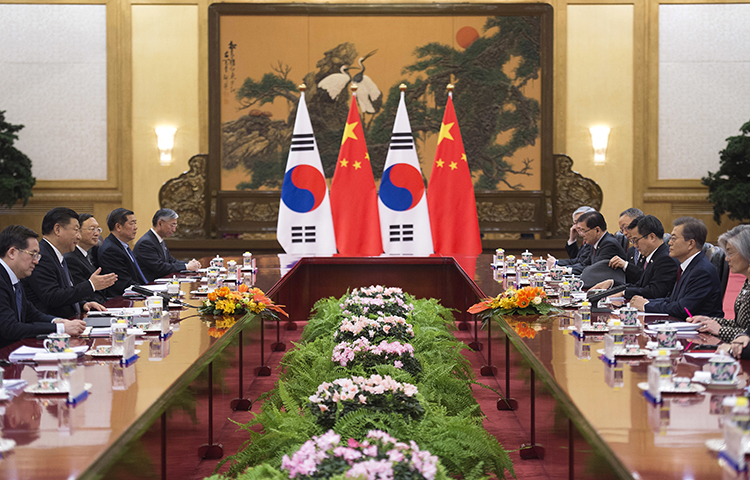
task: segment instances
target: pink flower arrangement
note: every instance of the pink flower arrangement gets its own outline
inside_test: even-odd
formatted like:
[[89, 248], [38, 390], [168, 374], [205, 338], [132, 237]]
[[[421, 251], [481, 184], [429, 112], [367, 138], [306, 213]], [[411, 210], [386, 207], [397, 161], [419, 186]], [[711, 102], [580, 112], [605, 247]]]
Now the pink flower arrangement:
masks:
[[340, 305], [343, 311], [344, 315], [393, 315], [404, 316], [413, 310], [413, 306], [408, 300], [406, 296], [400, 288], [393, 287], [373, 286], [353, 290], [344, 301]]
[[403, 317], [395, 316], [382, 316], [374, 319], [364, 316], [353, 316], [351, 317], [345, 317], [339, 327], [334, 333], [334, 338], [341, 340], [352, 340], [363, 337], [373, 340], [382, 337], [388, 337], [406, 340], [414, 337], [413, 327]]
[[400, 369], [406, 365], [405, 370], [414, 375], [421, 373], [421, 366], [414, 356], [414, 348], [410, 343], [390, 342], [383, 340], [378, 344], [371, 343], [366, 337], [360, 337], [351, 342], [341, 342], [334, 347], [331, 360], [345, 367], [353, 364], [362, 365], [366, 368], [371, 368], [377, 365], [390, 364]]
[[352, 411], [364, 408], [395, 413], [400, 413], [409, 418], [419, 418], [423, 415], [424, 411], [416, 396], [418, 391], [415, 385], [407, 383], [401, 383], [394, 380], [389, 376], [372, 375], [368, 378], [357, 376], [336, 379], [332, 382], [325, 382], [320, 385], [315, 394], [309, 397], [311, 411], [317, 416], [318, 423], [324, 426], [332, 426], [337, 419]]
[[340, 436], [330, 430], [324, 434], [307, 441], [290, 457], [286, 455], [282, 458], [281, 468], [287, 471], [290, 478], [302, 480], [313, 478], [322, 478], [320, 474], [325, 473], [325, 477], [344, 474], [349, 478], [365, 478], [369, 480], [385, 479], [402, 480], [415, 478], [415, 472], [428, 480], [434, 480], [438, 470], [438, 457], [420, 449], [413, 440], [409, 444], [401, 442], [381, 430], [370, 430], [362, 443], [351, 438], [344, 444]]

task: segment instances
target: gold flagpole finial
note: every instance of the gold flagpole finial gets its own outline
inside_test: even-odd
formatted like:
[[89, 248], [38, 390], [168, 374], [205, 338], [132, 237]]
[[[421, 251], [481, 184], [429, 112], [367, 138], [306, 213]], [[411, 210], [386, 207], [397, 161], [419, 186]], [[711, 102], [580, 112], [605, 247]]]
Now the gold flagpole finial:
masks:
[[352, 93], [356, 93], [357, 89], [358, 89], [358, 85], [354, 83], [350, 83], [349, 86], [349, 88]]
[[402, 84], [399, 85], [399, 88], [401, 92], [404, 92], [405, 91], [407, 87], [406, 85], [402, 83]]
[[306, 88], [306, 86], [305, 84], [302, 84], [298, 85], [298, 90], [301, 92], [305, 92]]
[[448, 84], [446, 88], [449, 93], [452, 93], [454, 89], [454, 85], [451, 83], [449, 84]]

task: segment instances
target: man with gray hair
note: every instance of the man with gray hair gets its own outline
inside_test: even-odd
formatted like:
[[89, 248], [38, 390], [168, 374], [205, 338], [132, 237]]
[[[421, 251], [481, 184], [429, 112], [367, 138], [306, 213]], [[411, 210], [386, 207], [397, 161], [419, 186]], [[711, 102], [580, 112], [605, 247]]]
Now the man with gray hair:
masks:
[[556, 261], [559, 266], [571, 266], [574, 274], [580, 274], [585, 266], [585, 260], [588, 259], [592, 251], [592, 246], [585, 243], [579, 248], [577, 241], [579, 234], [577, 226], [577, 221], [583, 214], [597, 211], [589, 206], [582, 206], [575, 210], [572, 215], [573, 222], [570, 231], [570, 235], [565, 248], [570, 258], [557, 260], [554, 256], [548, 255], [548, 263], [551, 267]]
[[183, 270], [198, 270], [201, 265], [197, 260], [193, 259], [188, 262], [178, 261], [170, 254], [164, 240], [176, 232], [178, 215], [174, 210], [163, 208], [157, 211], [152, 220], [152, 228], [138, 240], [133, 251], [137, 261], [147, 281], [151, 282], [166, 275]]

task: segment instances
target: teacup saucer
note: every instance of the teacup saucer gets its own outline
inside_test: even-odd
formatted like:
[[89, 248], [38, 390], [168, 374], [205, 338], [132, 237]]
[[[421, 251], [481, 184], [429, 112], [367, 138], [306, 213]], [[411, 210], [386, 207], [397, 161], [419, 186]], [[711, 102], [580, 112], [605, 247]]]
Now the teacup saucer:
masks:
[[[636, 352], [632, 353], [628, 353], [623, 351], [615, 352], [615, 356], [618, 357], [622, 356], [623, 357], [635, 357], [644, 356], [649, 354], [650, 350], [646, 349], [640, 349]], [[601, 355], [605, 355], [605, 349], [598, 349], [597, 352]]]
[[[705, 445], [709, 450], [713, 452], [718, 453], [725, 450], [726, 446], [725, 442], [723, 438], [716, 438], [710, 439], [705, 441]], [[745, 446], [745, 455], [750, 454], [750, 443]]]
[[736, 379], [730, 382], [717, 382], [713, 381], [705, 382], [697, 382], [703, 384], [706, 388], [711, 389], [740, 389], [740, 379]]
[[[660, 388], [661, 393], [670, 394], [686, 394], [701, 393], [707, 389], [703, 385], [692, 383], [689, 387], [683, 388], [679, 388], [672, 384], [668, 386]], [[636, 385], [642, 390], [648, 390], [649, 386], [648, 382], [641, 382]]]
[[677, 347], [672, 348], [660, 347], [653, 348], [649, 354], [650, 357], [655, 357], [659, 355], [659, 353], [658, 355], [659, 350], [665, 350], [669, 352], [670, 354], [675, 355], [673, 354], [678, 354], [683, 351], [684, 347], [683, 348], [682, 344], [678, 344]]
[[16, 445], [16, 441], [12, 439], [6, 438], [0, 438], [0, 453], [3, 453], [12, 450]]
[[[24, 389], [24, 392], [33, 394], [56, 395], [64, 395], [68, 394], [68, 389], [60, 389], [56, 387], [51, 389], [44, 389], [37, 385], [32, 385]], [[85, 383], [84, 386], [85, 390], [91, 391], [92, 385], [91, 383]]]

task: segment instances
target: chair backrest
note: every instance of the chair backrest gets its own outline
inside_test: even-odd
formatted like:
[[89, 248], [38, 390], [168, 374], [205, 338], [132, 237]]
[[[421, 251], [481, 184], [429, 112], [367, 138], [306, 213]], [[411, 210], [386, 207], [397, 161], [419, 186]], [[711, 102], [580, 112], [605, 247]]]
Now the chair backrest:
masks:
[[711, 246], [709, 250], [705, 252], [712, 264], [716, 268], [720, 281], [721, 295], [722, 303], [726, 290], [730, 271], [728, 263], [726, 261], [726, 253], [720, 246]]
[[622, 246], [624, 251], [627, 252], [630, 246], [629, 241], [625, 235], [618, 231], [614, 234], [615, 238], [619, 241]]
[[664, 233], [663, 238], [663, 243], [668, 245], [671, 237], [671, 234], [669, 233]]

